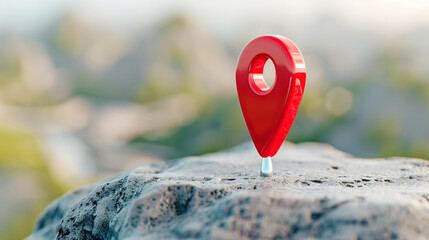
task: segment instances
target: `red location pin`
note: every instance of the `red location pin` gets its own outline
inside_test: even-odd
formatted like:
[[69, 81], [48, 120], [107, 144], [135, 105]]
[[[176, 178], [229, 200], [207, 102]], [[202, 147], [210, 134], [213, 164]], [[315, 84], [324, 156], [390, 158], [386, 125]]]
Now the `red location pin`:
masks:
[[[236, 80], [238, 96], [245, 121], [254, 144], [258, 152], [264, 159], [272, 157], [276, 154], [283, 142], [296, 116], [302, 97], [303, 92], [305, 85], [306, 73], [304, 60], [300, 52], [295, 44], [287, 38], [276, 35], [267, 35], [258, 37], [249, 42], [243, 50], [239, 58], [236, 71]], [[264, 65], [269, 58], [274, 64], [276, 71], [276, 78], [271, 88], [266, 85], [263, 76]]]

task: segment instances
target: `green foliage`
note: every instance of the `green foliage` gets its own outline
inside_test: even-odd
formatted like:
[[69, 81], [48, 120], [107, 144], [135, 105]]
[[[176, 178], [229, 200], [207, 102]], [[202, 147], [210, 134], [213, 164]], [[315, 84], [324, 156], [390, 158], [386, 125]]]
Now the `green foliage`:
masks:
[[[14, 179], [15, 174], [23, 174], [28, 178], [32, 180], [32, 183], [39, 187], [34, 191], [40, 191], [38, 195], [31, 199], [25, 200], [30, 202], [18, 208], [15, 206], [15, 210], [4, 225], [0, 226], [0, 239], [22, 239], [28, 236], [31, 232], [36, 219], [41, 212], [48, 204], [67, 190], [56, 182], [50, 174], [44, 157], [35, 135], [26, 130], [21, 127], [0, 122], [0, 158], [0, 172], [8, 173], [1, 175], [7, 179], [9, 178]], [[8, 198], [16, 198], [13, 193], [1, 193], [4, 194], [11, 194]], [[31, 186], [26, 186], [18, 191], [26, 191], [25, 188]], [[19, 198], [19, 202], [24, 201]]]
[[154, 139], [155, 133], [149, 133], [131, 140], [130, 145], [142, 143], [166, 146], [176, 150], [171, 154], [164, 157], [171, 158], [183, 157], [190, 155], [198, 155], [210, 152], [218, 151], [241, 143], [249, 138], [245, 124], [242, 118], [240, 108], [236, 99], [227, 98], [229, 99], [218, 99], [217, 101], [209, 102], [206, 106], [202, 107], [203, 111], [197, 119], [191, 123], [173, 130], [170, 134]]

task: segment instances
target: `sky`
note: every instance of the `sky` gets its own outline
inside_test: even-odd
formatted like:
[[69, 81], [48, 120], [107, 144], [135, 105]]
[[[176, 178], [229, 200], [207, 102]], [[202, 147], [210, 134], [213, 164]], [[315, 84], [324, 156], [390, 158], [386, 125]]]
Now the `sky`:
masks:
[[221, 0], [216, 2], [191, 0], [179, 1], [168, 0], [160, 1], [147, 1], [131, 0], [127, 1], [77, 0], [16, 0], [12, 1], [0, 0], [0, 32], [10, 32], [22, 35], [32, 35], [42, 30], [64, 12], [71, 11], [81, 14], [83, 19], [87, 19], [94, 23], [111, 28], [124, 33], [132, 32], [137, 28], [147, 27], [173, 13], [184, 13], [201, 25], [202, 28], [206, 28], [226, 37], [233, 35], [246, 24], [250, 22], [269, 26], [285, 24], [292, 24], [291, 19], [297, 23], [310, 21], [321, 12], [325, 12], [338, 16], [353, 27], [369, 28], [375, 31], [383, 27], [383, 32], [390, 35], [406, 29], [410, 26], [429, 25], [429, 1], [425, 0], [359, 0], [337, 1], [332, 0], [280, 1], [233, 1]]

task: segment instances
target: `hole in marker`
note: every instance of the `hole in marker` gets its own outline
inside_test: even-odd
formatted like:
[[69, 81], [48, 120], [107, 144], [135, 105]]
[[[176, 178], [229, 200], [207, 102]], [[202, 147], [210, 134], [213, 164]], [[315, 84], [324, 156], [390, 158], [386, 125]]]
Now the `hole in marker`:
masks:
[[265, 63], [263, 71], [263, 77], [264, 81], [268, 88], [270, 88], [273, 86], [275, 79], [276, 76], [274, 63], [273, 63], [271, 59], [268, 59]]
[[253, 60], [250, 68], [249, 79], [251, 87], [256, 93], [261, 94], [267, 93], [275, 83], [276, 75], [275, 66], [272, 60], [265, 54], [257, 55]]

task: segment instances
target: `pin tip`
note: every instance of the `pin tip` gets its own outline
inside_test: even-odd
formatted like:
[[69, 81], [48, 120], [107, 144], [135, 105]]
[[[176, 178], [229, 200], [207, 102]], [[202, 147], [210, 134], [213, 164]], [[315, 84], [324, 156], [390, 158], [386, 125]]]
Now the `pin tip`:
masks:
[[269, 177], [273, 176], [273, 171], [271, 157], [266, 157], [268, 158], [263, 158], [261, 166], [260, 176], [265, 177]]

